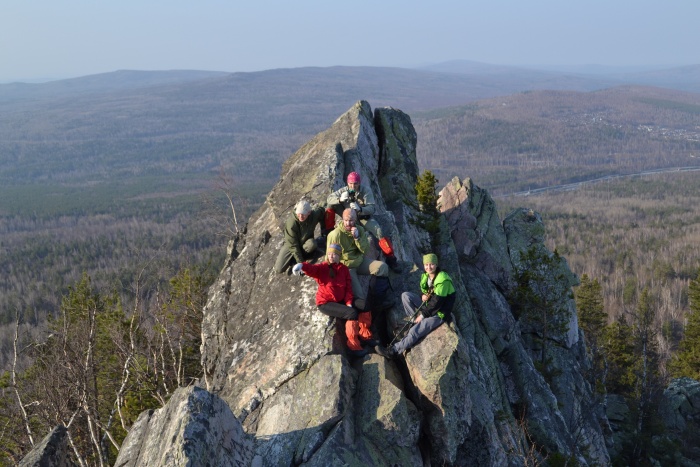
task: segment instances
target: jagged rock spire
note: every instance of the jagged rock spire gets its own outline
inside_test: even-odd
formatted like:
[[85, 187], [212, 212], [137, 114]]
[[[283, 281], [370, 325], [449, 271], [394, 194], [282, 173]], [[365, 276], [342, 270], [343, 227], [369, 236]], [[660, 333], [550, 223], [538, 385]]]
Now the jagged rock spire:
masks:
[[[509, 298], [514, 285], [514, 246], [533, 241], [532, 232], [520, 228], [518, 222], [509, 222], [506, 231], [487, 192], [469, 181], [451, 180], [441, 194], [443, 216], [437, 249], [441, 267], [452, 276], [458, 297], [454, 324], [440, 326], [402, 359], [388, 361], [374, 354], [358, 361], [347, 359], [342, 335], [331, 320], [316, 310], [314, 299], [317, 284], [308, 278], [274, 274], [273, 265], [283, 240], [280, 228], [300, 197], [313, 203], [323, 203], [329, 193], [343, 185], [348, 172], [357, 171], [375, 193], [382, 230], [392, 236], [397, 256], [404, 266], [402, 274], [391, 274], [394, 299], [404, 290], [416, 291], [422, 270], [421, 257], [431, 248], [429, 235], [418, 227], [416, 135], [409, 117], [397, 109], [384, 108], [372, 110], [367, 102], [361, 101], [301, 148], [284, 165], [280, 180], [248, 223], [245, 231], [232, 240], [225, 266], [211, 290], [202, 325], [202, 358], [205, 374], [202, 385], [226, 403], [245, 433], [239, 436], [241, 447], [253, 443], [241, 465], [422, 465], [523, 465], [535, 460], [528, 456], [558, 452], [583, 464], [603, 465], [609, 462], [592, 393], [581, 373], [587, 362], [576, 330], [570, 338], [554, 340], [556, 362], [564, 371], [547, 381], [532, 363], [538, 351], [530, 345], [510, 307]], [[397, 306], [387, 313], [388, 330], [403, 314]], [[135, 442], [131, 433], [124, 444], [127, 448]]]

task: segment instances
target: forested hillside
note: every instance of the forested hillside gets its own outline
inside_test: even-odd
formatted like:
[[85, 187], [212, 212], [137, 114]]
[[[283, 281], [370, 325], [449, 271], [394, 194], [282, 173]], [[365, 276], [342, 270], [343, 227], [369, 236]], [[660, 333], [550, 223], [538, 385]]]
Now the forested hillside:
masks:
[[457, 169], [461, 177], [470, 176], [496, 194], [574, 182], [611, 174], [630, 174], [653, 168], [700, 166], [700, 95], [655, 88], [622, 87], [586, 93], [545, 91], [523, 93], [479, 102], [463, 107], [415, 114], [414, 119], [419, 137], [419, 162], [434, 171], [439, 177], [449, 176]]
[[541, 213], [547, 230], [546, 237], [548, 247], [565, 257], [576, 274], [599, 280], [607, 322], [625, 320], [629, 322], [636, 309], [643, 290], [647, 289], [654, 312], [654, 320], [663, 366], [667, 362], [683, 334], [689, 311], [689, 282], [697, 278], [700, 271], [700, 172], [633, 177], [607, 182], [585, 185], [574, 191], [544, 193], [536, 195], [499, 198], [498, 202], [504, 215], [514, 207], [525, 206]]

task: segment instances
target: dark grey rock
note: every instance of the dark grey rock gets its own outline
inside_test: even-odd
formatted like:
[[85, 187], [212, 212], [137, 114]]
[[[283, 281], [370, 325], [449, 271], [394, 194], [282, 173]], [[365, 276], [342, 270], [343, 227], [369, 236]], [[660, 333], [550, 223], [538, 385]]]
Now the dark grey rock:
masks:
[[19, 462], [19, 467], [72, 467], [76, 465], [69, 456], [69, 447], [66, 427], [63, 425], [58, 425]]
[[253, 458], [253, 445], [252, 438], [245, 434], [240, 423], [234, 416], [223, 400], [203, 389], [192, 386], [177, 389], [163, 408], [153, 411], [143, 412], [132, 427], [121, 447], [115, 466], [121, 467], [134, 466], [237, 466], [250, 465]]

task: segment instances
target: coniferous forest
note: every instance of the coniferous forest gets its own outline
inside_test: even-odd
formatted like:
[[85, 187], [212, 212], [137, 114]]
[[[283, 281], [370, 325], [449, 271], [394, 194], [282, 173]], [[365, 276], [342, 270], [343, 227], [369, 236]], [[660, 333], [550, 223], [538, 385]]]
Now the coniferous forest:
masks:
[[[230, 93], [218, 100], [216, 92], [234, 87], [232, 78], [208, 79], [189, 89], [172, 85], [154, 90], [30, 102], [0, 100], [0, 272], [4, 279], [0, 284], [0, 464], [13, 465], [57, 423], [69, 425], [74, 456], [89, 466], [112, 463], [126, 432], [142, 410], [162, 406], [174, 389], [199, 377], [200, 320], [207, 290], [223, 263], [228, 242], [263, 201], [278, 176], [282, 162], [315, 133], [328, 127], [353, 101], [283, 106], [263, 93], [245, 97], [248, 115]], [[581, 283], [573, 290], [591, 362], [590, 381], [601, 395], [617, 393], [632, 402], [642, 430], [629, 449], [639, 457], [656, 428], [654, 402], [672, 377], [700, 378], [700, 173], [679, 168], [700, 168], [700, 98], [697, 94], [654, 88], [625, 87], [593, 92], [545, 91], [527, 92], [466, 103], [445, 101], [439, 110], [413, 101], [412, 119], [418, 135], [418, 163], [438, 189], [453, 176], [468, 177], [495, 197], [502, 219], [515, 207], [528, 207], [543, 215], [548, 247], [566, 259]], [[257, 99], [265, 103], [257, 113], [249, 110]], [[543, 188], [576, 183], [567, 190]], [[666, 173], [634, 175], [656, 168]], [[586, 183], [609, 175], [617, 178]]]

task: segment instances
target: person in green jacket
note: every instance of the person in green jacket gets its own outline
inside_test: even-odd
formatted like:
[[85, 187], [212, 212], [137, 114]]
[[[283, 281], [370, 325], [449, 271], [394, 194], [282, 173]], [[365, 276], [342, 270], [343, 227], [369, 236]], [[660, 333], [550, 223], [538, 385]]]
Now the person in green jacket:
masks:
[[398, 342], [388, 347], [376, 346], [375, 352], [387, 358], [393, 358], [416, 345], [426, 336], [444, 322], [450, 320], [456, 297], [456, 293], [450, 276], [439, 268], [437, 255], [430, 253], [423, 257], [424, 268], [425, 272], [421, 277], [420, 285], [421, 295], [406, 291], [402, 295], [402, 301], [406, 315], [414, 318], [414, 324], [405, 337]]
[[365, 257], [365, 253], [370, 249], [369, 241], [365, 230], [362, 226], [358, 225], [357, 212], [349, 207], [343, 211], [342, 220], [328, 235], [327, 244], [339, 244], [342, 248], [341, 262], [350, 269], [354, 297], [365, 299], [366, 295], [362, 289], [357, 274], [368, 275], [374, 275], [380, 277], [388, 277], [388, 267], [385, 262]]
[[323, 238], [314, 238], [314, 234], [316, 225], [320, 225], [322, 229], [325, 215], [325, 208], [320, 206], [314, 209], [311, 206], [306, 200], [300, 200], [295, 207], [295, 214], [289, 217], [284, 226], [284, 243], [278, 255], [274, 268], [277, 273], [282, 273], [286, 271], [288, 267], [297, 263], [301, 263], [310, 258], [313, 253], [318, 249], [322, 249], [326, 246]]

